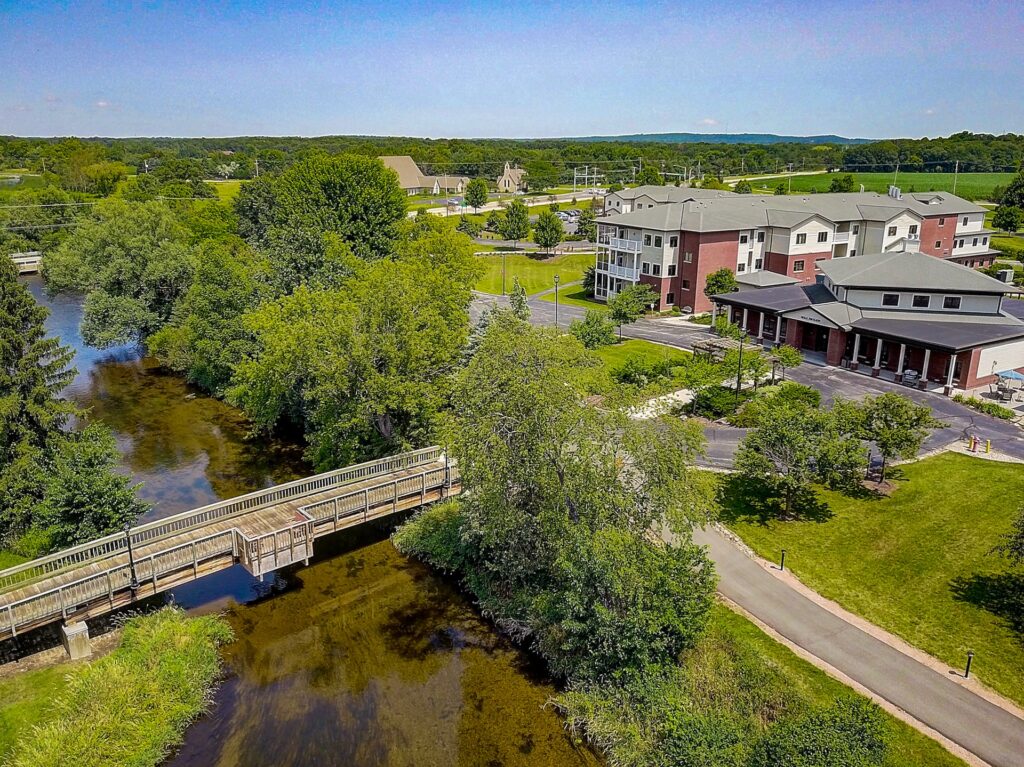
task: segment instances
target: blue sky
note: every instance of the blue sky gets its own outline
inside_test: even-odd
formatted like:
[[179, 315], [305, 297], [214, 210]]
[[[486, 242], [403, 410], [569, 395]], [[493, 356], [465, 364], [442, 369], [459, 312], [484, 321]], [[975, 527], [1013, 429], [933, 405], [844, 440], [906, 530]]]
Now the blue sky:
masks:
[[530, 137], [676, 131], [713, 132], [833, 133], [861, 137], [944, 135], [957, 131], [1024, 132], [1024, 2], [712, 2], [522, 2], [506, 4], [438, 1], [426, 3], [148, 2], [43, 2], [0, 0], [0, 135], [181, 136], [371, 134], [377, 135]]

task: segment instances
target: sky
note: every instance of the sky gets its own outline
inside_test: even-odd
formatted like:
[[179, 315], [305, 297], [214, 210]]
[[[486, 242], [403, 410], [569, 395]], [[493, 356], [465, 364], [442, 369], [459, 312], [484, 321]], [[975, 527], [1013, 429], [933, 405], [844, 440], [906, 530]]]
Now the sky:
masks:
[[1024, 133], [1024, 1], [759, 2], [632, 2], [628, 0], [573, 2], [330, 2], [44, 2], [0, 0], [0, 136], [197, 136], [354, 134], [441, 137], [551, 137], [663, 132], [825, 134], [870, 138], [936, 136], [962, 131]]

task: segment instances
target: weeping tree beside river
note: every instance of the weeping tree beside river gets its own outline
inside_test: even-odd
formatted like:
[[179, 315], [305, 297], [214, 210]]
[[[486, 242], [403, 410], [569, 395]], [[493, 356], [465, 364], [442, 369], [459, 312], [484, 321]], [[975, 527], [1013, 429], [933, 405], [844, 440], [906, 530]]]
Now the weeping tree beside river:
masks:
[[0, 260], [0, 546], [25, 556], [33, 556], [116, 530], [146, 510], [127, 478], [114, 472], [118, 455], [113, 437], [106, 428], [94, 423], [78, 430], [71, 429], [72, 419], [84, 424], [83, 415], [59, 393], [74, 377], [71, 350], [45, 335], [46, 309], [38, 305], [25, 287], [18, 283], [13, 265], [7, 258]]

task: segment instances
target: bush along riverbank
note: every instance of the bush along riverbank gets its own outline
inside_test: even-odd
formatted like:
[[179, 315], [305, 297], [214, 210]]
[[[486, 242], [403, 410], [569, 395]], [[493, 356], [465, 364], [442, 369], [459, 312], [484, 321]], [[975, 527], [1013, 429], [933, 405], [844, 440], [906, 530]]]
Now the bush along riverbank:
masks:
[[0, 714], [5, 722], [18, 725], [0, 728], [6, 742], [0, 741], [0, 758], [13, 767], [109, 767], [113, 766], [152, 767], [160, 763], [179, 742], [186, 727], [206, 710], [222, 667], [218, 648], [233, 637], [230, 629], [221, 618], [210, 616], [190, 618], [177, 608], [164, 608], [155, 613], [130, 619], [125, 625], [120, 646], [105, 658], [73, 667], [63, 678], [57, 669], [44, 669], [6, 680], [0, 686], [5, 698]]
[[[453, 382], [454, 414], [444, 427], [444, 440], [459, 467], [464, 493], [458, 500], [434, 506], [411, 519], [391, 538], [399, 551], [455, 575], [497, 625], [543, 658], [551, 674], [564, 681], [567, 689], [554, 700], [574, 732], [602, 751], [611, 765], [634, 767], [689, 765], [852, 767], [961, 764], [940, 747], [791, 654], [744, 619], [714, 603], [715, 574], [704, 549], [692, 544], [691, 528], [710, 519], [714, 499], [707, 475], [693, 468], [703, 437], [695, 425], [675, 419], [637, 422], [613, 406], [599, 409], [585, 405], [589, 368], [597, 364], [581, 345], [498, 311]], [[655, 540], [649, 532], [664, 529], [666, 534]]]

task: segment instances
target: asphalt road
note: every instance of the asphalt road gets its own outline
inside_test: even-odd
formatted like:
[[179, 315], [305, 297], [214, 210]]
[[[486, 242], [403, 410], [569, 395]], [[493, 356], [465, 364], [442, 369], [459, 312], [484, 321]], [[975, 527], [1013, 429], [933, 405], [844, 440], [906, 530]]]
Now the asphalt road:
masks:
[[1024, 762], [1024, 721], [953, 681], [951, 674], [939, 672], [920, 663], [823, 608], [768, 572], [714, 529], [695, 531], [694, 541], [708, 547], [720, 578], [718, 589], [726, 597], [792, 642], [943, 735], [994, 767], [1020, 767]]

